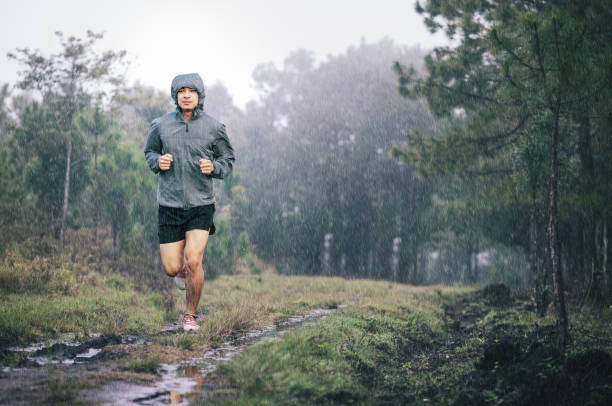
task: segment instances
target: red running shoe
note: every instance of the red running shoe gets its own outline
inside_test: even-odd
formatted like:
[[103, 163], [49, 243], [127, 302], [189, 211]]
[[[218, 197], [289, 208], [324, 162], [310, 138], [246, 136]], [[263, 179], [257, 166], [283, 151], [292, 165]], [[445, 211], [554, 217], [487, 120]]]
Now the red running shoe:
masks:
[[183, 320], [182, 324], [185, 331], [189, 331], [193, 330], [194, 331], [199, 329], [200, 327], [197, 323], [195, 319], [194, 315], [189, 314], [185, 314]]

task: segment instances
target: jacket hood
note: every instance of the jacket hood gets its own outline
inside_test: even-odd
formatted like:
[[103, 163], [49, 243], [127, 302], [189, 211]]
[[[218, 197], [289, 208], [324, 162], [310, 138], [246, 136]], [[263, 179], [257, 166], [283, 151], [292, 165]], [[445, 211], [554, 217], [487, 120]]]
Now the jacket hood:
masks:
[[191, 73], [178, 75], [173, 79], [171, 86], [171, 96], [175, 103], [178, 110], [177, 94], [180, 89], [185, 87], [193, 89], [197, 91], [198, 95], [198, 104], [196, 110], [199, 114], [203, 109], [203, 104], [205, 96], [205, 92], [204, 85], [202, 79], [198, 73]]

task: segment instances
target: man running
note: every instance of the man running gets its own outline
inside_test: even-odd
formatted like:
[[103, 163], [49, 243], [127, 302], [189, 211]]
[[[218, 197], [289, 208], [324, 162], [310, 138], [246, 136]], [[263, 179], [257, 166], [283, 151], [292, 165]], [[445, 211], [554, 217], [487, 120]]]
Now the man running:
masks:
[[167, 275], [174, 278], [180, 288], [186, 289], [186, 310], [182, 323], [184, 330], [197, 330], [196, 313], [204, 282], [204, 273], [202, 261], [208, 237], [216, 232], [213, 217], [215, 209], [214, 203], [213, 178], [222, 179], [233, 170], [234, 152], [226, 133], [224, 125], [202, 111], [205, 94], [203, 81], [197, 73], [177, 75], [171, 83], [171, 95], [177, 106], [177, 110], [152, 120], [144, 151], [147, 163], [154, 173], [159, 174], [157, 194], [159, 227], [158, 232], [162, 265]]

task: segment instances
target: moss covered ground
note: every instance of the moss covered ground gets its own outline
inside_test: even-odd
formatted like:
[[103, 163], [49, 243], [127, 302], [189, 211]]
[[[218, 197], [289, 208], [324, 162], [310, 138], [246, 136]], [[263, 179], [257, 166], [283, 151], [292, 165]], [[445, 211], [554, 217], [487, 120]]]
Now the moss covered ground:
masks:
[[[529, 299], [511, 294], [507, 288], [498, 285], [486, 289], [436, 286], [418, 287], [378, 281], [279, 275], [259, 262], [254, 273], [251, 265], [233, 275], [223, 275], [206, 283], [199, 310], [201, 330], [189, 333], [159, 334], [166, 322], [180, 320], [184, 297], [179, 290], [153, 290], [91, 259], [68, 254], [33, 257], [11, 252], [0, 261], [0, 293], [3, 303], [0, 313], [0, 345], [4, 347], [51, 340], [66, 335], [82, 340], [94, 333], [147, 335], [147, 341], [138, 347], [121, 344], [105, 346], [99, 362], [105, 366], [88, 375], [69, 378], [65, 384], [49, 375], [58, 398], [76, 399], [80, 387], [90, 388], [108, 381], [154, 382], [159, 365], [191, 359], [228, 339], [321, 308], [339, 309], [321, 322], [288, 331], [281, 336], [260, 341], [207, 378], [196, 403], [230, 405], [305, 405], [326, 404], [393, 405], [397, 404], [438, 405], [605, 405], [612, 395], [610, 351], [611, 311], [572, 308], [572, 346], [562, 352], [555, 348], [554, 319], [536, 317]], [[24, 354], [1, 350], [0, 363], [5, 366], [28, 366]]]
[[103, 266], [88, 264], [85, 258], [72, 259], [69, 255], [27, 256], [8, 251], [0, 263], [0, 294], [3, 305], [0, 309], [0, 347], [24, 345], [37, 341], [47, 341], [67, 335], [77, 338], [95, 333], [110, 334], [155, 332], [163, 324], [168, 312], [168, 302], [161, 293], [141, 287], [137, 288], [119, 273]]
[[[401, 292], [362, 299], [355, 305], [339, 311], [320, 323], [287, 333], [282, 338], [265, 341], [250, 348], [237, 359], [221, 368], [215, 375], [219, 391], [205, 394], [199, 404], [245, 405], [395, 405], [404, 404], [427, 405], [608, 405], [612, 395], [612, 363], [610, 359], [609, 318], [606, 314], [574, 317], [574, 345], [564, 353], [556, 349], [553, 319], [536, 319], [529, 301], [511, 296], [508, 291], [503, 297], [491, 297], [491, 290], [434, 289], [420, 292]], [[581, 327], [591, 326], [588, 335], [581, 332]]]

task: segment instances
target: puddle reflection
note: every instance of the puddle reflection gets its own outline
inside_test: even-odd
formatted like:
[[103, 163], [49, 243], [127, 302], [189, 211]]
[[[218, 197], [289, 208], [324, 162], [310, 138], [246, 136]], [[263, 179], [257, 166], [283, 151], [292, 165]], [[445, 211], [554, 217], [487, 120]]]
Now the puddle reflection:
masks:
[[[111, 381], [98, 387], [80, 391], [86, 403], [141, 406], [146, 405], [188, 404], [209, 390], [213, 390], [215, 384], [204, 380], [220, 366], [229, 361], [244, 350], [264, 338], [275, 338], [306, 323], [321, 320], [337, 309], [317, 309], [305, 315], [290, 317], [282, 321], [273, 323], [260, 330], [245, 332], [242, 336], [223, 343], [218, 347], [210, 349], [198, 357], [181, 364], [162, 364], [159, 370], [159, 379], [151, 386], [120, 379]], [[22, 368], [3, 368], [0, 373], [5, 385], [12, 384], [21, 387], [24, 373], [34, 375], [41, 370], [32, 366], [55, 364], [60, 368], [65, 368], [71, 376], [84, 375], [100, 371], [108, 373], [108, 368], [102, 361], [113, 360], [112, 356], [116, 352], [108, 352], [105, 357], [99, 357], [107, 352], [106, 347], [119, 344], [136, 346], [156, 340], [157, 336], [109, 336], [93, 335], [85, 341], [63, 341], [54, 343], [38, 344], [22, 348], [11, 348], [12, 351], [24, 351], [28, 353], [27, 359], [30, 364]], [[174, 323], [165, 328], [160, 335], [182, 334], [179, 323]], [[37, 375], [44, 376], [44, 371]]]
[[319, 321], [332, 313], [337, 309], [318, 309], [306, 315], [292, 317], [282, 322], [271, 325], [261, 330], [249, 332], [242, 337], [223, 343], [220, 347], [208, 350], [200, 357], [190, 360], [188, 364], [172, 364], [164, 365], [161, 380], [155, 384], [155, 394], [135, 399], [132, 396], [132, 404], [147, 405], [174, 404], [185, 404], [199, 396], [202, 392], [206, 377], [217, 369], [219, 365], [229, 361], [248, 347], [266, 337], [277, 337], [289, 330], [300, 326], [307, 322]]
[[181, 395], [176, 391], [170, 391], [170, 404], [180, 404], [181, 402]]

